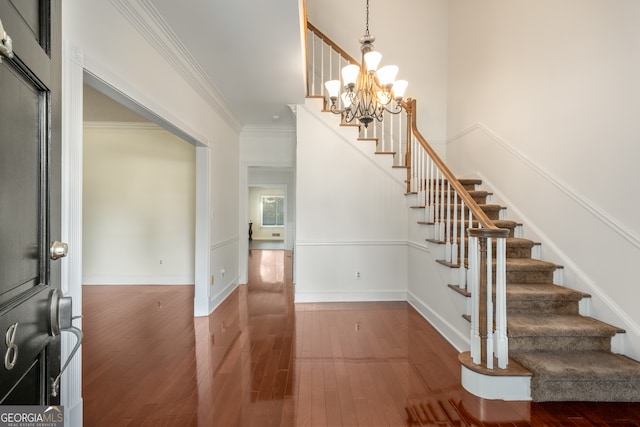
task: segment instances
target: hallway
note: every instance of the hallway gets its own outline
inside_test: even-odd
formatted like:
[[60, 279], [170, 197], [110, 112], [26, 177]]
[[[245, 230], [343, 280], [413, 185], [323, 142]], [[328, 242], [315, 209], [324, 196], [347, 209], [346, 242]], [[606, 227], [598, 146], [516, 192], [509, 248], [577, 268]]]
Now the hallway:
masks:
[[[404, 302], [372, 303], [293, 304], [292, 263], [291, 252], [279, 250], [250, 250], [249, 284], [239, 287], [210, 317], [193, 319], [193, 286], [85, 286], [83, 290], [84, 333], [83, 364], [84, 426], [104, 426], [431, 426], [435, 425], [452, 426], [547, 426], [640, 425], [640, 404], [533, 403], [488, 401], [473, 397], [461, 388], [457, 352], [412, 308]], [[473, 417], [484, 412], [484, 423]]]

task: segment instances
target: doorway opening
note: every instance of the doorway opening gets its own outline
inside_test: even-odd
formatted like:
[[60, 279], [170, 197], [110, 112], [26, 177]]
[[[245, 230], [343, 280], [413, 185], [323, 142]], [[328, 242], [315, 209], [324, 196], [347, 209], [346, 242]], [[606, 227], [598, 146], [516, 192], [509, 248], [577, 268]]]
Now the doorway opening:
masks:
[[250, 186], [248, 193], [248, 203], [247, 201], [249, 220], [249, 249], [272, 249], [285, 250], [285, 243], [287, 219], [287, 189], [286, 185], [265, 185], [263, 186]]
[[190, 285], [194, 283], [195, 220], [195, 147], [190, 143], [168, 131], [89, 85], [85, 84], [83, 91], [83, 225], [83, 285]]

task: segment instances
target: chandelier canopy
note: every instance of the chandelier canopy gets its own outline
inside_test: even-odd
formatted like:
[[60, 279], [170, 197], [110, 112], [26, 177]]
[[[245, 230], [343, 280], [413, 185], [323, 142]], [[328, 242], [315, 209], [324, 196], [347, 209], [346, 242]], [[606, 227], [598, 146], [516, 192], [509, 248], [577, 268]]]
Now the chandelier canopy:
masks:
[[[330, 110], [336, 114], [342, 114], [345, 121], [349, 123], [356, 119], [366, 127], [375, 120], [382, 121], [385, 111], [396, 115], [402, 111], [402, 106], [401, 102], [408, 84], [407, 80], [395, 80], [399, 68], [394, 65], [384, 66], [378, 69], [382, 56], [379, 52], [375, 51], [373, 44], [375, 37], [369, 34], [369, 0], [366, 0], [366, 33], [360, 39], [363, 69], [354, 64], [349, 64], [342, 69], [342, 80], [333, 80], [325, 82], [331, 105]], [[340, 96], [342, 101], [343, 109], [338, 108], [337, 102], [341, 86], [344, 91]]]

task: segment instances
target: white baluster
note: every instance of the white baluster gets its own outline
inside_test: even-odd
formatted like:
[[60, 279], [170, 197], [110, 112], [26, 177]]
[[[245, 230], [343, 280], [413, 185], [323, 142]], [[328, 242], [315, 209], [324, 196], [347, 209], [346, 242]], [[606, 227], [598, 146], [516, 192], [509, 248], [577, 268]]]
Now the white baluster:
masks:
[[386, 129], [385, 133], [385, 151], [392, 152], [394, 132], [394, 122], [396, 118], [395, 115], [388, 113], [386, 115], [385, 121], [387, 121]]
[[425, 150], [421, 150], [421, 157], [420, 161], [422, 170], [421, 185], [421, 192], [419, 200], [421, 205], [425, 206], [425, 209], [423, 211], [423, 220], [428, 222], [428, 190], [427, 186], [428, 168], [428, 163], [426, 155], [424, 151]]
[[428, 212], [427, 203], [427, 189], [425, 185], [425, 178], [428, 172], [428, 166], [426, 162], [426, 158], [423, 152], [421, 150], [420, 154], [421, 174], [421, 178], [419, 199], [419, 204], [425, 207], [422, 214], [422, 220], [426, 222], [428, 217], [427, 210]]
[[428, 185], [429, 183], [429, 204], [428, 221], [435, 224], [435, 170], [434, 172], [435, 165], [432, 159], [429, 156], [428, 160], [430, 167], [429, 180]]
[[417, 194], [418, 189], [416, 184], [415, 175], [416, 175], [415, 168], [417, 164], [417, 157], [416, 153], [418, 153], [417, 148], [416, 139], [412, 138], [410, 142], [411, 144], [411, 149], [412, 155], [410, 159], [411, 175], [410, 188], [411, 192], [416, 192]]
[[[340, 70], [345, 66], [348, 65], [348, 61], [344, 58], [340, 57], [339, 67], [338, 68], [335, 79], [339, 79], [341, 78], [340, 74]], [[340, 97], [339, 95], [338, 100], [339, 109], [344, 109], [344, 103], [341, 96]]]
[[444, 194], [445, 188], [445, 179], [444, 174], [440, 171], [440, 198], [439, 229], [439, 240], [445, 240], [445, 210], [444, 212], [445, 206]]
[[422, 203], [422, 187], [420, 184], [420, 177], [422, 174], [422, 163], [424, 160], [422, 150], [418, 149], [418, 144], [415, 145], [416, 151], [413, 152], [413, 156], [410, 156], [416, 160], [416, 168], [414, 176], [415, 176], [414, 188], [417, 195], [417, 203], [419, 207]]
[[383, 111], [383, 120], [380, 122], [376, 121], [372, 122], [376, 124], [375, 134], [374, 137], [378, 138], [379, 146], [378, 145], [380, 151], [385, 151], [384, 147], [386, 143], [385, 141], [386, 137], [385, 132], [385, 128], [388, 120], [386, 112]]
[[453, 265], [458, 263], [458, 230], [459, 226], [458, 221], [458, 212], [457, 207], [458, 195], [456, 191], [453, 196], [453, 215], [452, 224], [453, 230], [452, 243], [452, 247], [451, 251], [452, 255], [451, 261]]
[[466, 274], [466, 270], [464, 265], [465, 257], [465, 228], [466, 230], [464, 213], [465, 207], [464, 200], [460, 199], [460, 256], [459, 279], [459, 286], [466, 290], [467, 288]]
[[398, 161], [397, 165], [402, 165], [404, 161], [406, 154], [406, 142], [408, 137], [407, 132], [407, 126], [406, 128], [408, 118], [406, 114], [406, 110], [403, 110], [401, 117], [401, 127], [400, 125], [401, 133], [398, 142], [399, 151]]
[[440, 182], [439, 175], [439, 171], [436, 167], [435, 171], [434, 204], [434, 239], [440, 240], [440, 229], [439, 225], [440, 215], [440, 210], [439, 208], [441, 199]]
[[317, 69], [315, 51], [316, 37], [314, 33], [311, 38], [311, 48], [312, 46], [311, 53], [312, 63], [311, 78], [311, 82], [310, 95], [314, 95], [317, 94], [315, 85], [316, 69]]
[[478, 255], [479, 249], [478, 242], [478, 238], [470, 236], [468, 240], [469, 242], [468, 258], [469, 268], [469, 290], [471, 294], [471, 322], [470, 341], [471, 347], [470, 351], [473, 362], [477, 364], [481, 364], [481, 340], [479, 332], [479, 314], [480, 310], [479, 303], [479, 276]]
[[494, 336], [493, 301], [492, 288], [493, 290], [492, 257], [492, 238], [487, 238], [487, 252], [486, 261], [487, 265], [486, 272], [487, 277], [486, 280], [487, 285], [486, 294], [486, 324], [487, 328], [486, 355], [486, 364], [488, 369], [493, 369], [494, 355]]
[[508, 348], [507, 325], [506, 286], [506, 238], [498, 238], [496, 245], [497, 246], [496, 253], [496, 353], [498, 361], [498, 367], [501, 369], [506, 369], [508, 364]]
[[451, 228], [452, 224], [451, 219], [451, 185], [448, 179], [447, 184], [446, 206], [445, 229], [445, 260], [450, 263], [452, 259], [452, 255], [451, 253], [452, 249], [451, 238]]
[[320, 68], [320, 84], [322, 93], [324, 94], [325, 90], [324, 85], [325, 80], [324, 76], [325, 60], [325, 53], [324, 55], [325, 47], [325, 43], [321, 41], [320, 50], [320, 63], [321, 61]]

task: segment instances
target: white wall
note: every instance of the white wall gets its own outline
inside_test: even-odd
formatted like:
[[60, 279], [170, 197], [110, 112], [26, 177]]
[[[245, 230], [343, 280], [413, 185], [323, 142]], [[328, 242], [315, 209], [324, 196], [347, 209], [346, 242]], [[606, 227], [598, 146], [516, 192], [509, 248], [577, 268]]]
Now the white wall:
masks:
[[[369, 32], [376, 37], [375, 48], [383, 55], [381, 65], [396, 64], [400, 69], [398, 77], [409, 81], [406, 96], [417, 100], [418, 126], [424, 136], [434, 145], [443, 144], [446, 139], [447, 77], [447, 24], [448, 4], [447, 0], [396, 0], [392, 1], [370, 0]], [[365, 32], [365, 1], [324, 0], [306, 0], [308, 20], [359, 62], [361, 57], [358, 40]]]
[[[353, 128], [338, 127], [338, 117], [328, 113], [320, 113], [321, 102], [314, 98], [298, 108], [297, 116], [298, 130], [297, 143], [296, 208], [297, 222], [295, 255], [296, 287], [296, 301], [405, 300], [407, 287], [407, 204], [404, 200], [403, 172], [391, 169], [392, 159], [374, 155], [374, 141], [357, 141], [357, 131]], [[360, 272], [360, 278], [356, 278], [356, 272]]]
[[640, 132], [640, 121], [636, 118], [640, 107], [640, 28], [637, 24], [640, 6], [636, 0], [609, 1], [605, 0], [529, 1], [490, 0], [479, 2], [452, 0], [450, 4], [449, 41], [448, 158], [454, 171], [462, 175], [479, 175], [493, 188], [498, 198], [511, 206], [510, 215], [524, 219], [526, 233], [542, 241], [543, 257], [564, 265], [565, 285], [587, 291], [593, 295], [589, 314], [627, 329], [623, 345], [629, 355], [640, 359], [640, 313], [635, 306], [639, 296], [635, 266], [640, 258], [640, 227], [637, 220], [638, 201], [635, 187], [640, 180], [638, 136]]
[[[135, 2], [125, 9], [120, 1], [82, 0], [64, 0], [63, 5], [63, 40], [78, 56], [82, 56], [84, 69], [115, 89], [125, 94], [198, 142], [196, 168], [207, 175], [201, 187], [209, 194], [197, 206], [197, 226], [206, 220], [205, 228], [211, 232], [196, 237], [196, 246], [199, 238], [204, 240], [203, 246], [208, 248], [208, 254], [195, 253], [196, 263], [203, 258], [201, 271], [196, 271], [196, 313], [206, 316], [238, 283], [238, 208], [239, 126], [233, 119], [222, 101], [216, 102], [211, 91], [205, 91], [193, 82], [197, 74], [189, 63], [177, 63], [179, 57], [168, 57], [175, 52], [160, 51], [167, 48], [170, 39], [158, 29], [157, 23], [147, 19], [136, 20], [139, 9], [149, 5]], [[224, 269], [227, 273], [224, 277], [216, 276], [215, 284], [209, 285], [210, 274]]]
[[146, 123], [116, 123], [94, 122], [85, 124], [83, 154], [83, 284], [194, 284], [195, 189], [195, 147], [157, 126]]
[[[261, 206], [261, 198], [264, 196], [281, 196], [285, 197], [285, 208], [287, 202], [285, 192], [285, 188], [276, 186], [268, 187], [261, 187], [251, 186], [249, 189], [248, 209], [249, 215], [249, 221], [253, 223], [252, 228], [253, 233], [251, 237], [255, 240], [284, 240], [285, 227], [273, 227], [275, 226], [263, 227], [261, 224], [261, 217], [262, 213]], [[273, 233], [277, 233], [279, 236], [273, 236]]]

